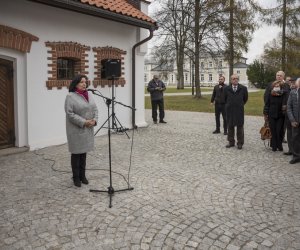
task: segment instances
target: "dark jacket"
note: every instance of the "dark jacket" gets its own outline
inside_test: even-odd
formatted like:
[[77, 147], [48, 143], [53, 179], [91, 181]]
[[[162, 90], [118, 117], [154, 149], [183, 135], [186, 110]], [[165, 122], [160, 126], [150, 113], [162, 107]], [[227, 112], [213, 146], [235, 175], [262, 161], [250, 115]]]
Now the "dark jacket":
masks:
[[[163, 82], [159, 80], [156, 83], [153, 78], [148, 84], [147, 91], [150, 92], [151, 98], [152, 101], [161, 100], [163, 99], [163, 92], [166, 88], [164, 83]], [[157, 87], [163, 88], [160, 90], [156, 90]]]
[[244, 123], [244, 106], [246, 103], [248, 99], [248, 91], [246, 87], [242, 85], [238, 84], [237, 91], [235, 92], [233, 91], [231, 83], [230, 85], [226, 87], [224, 91], [225, 93], [225, 105], [227, 122], [228, 126], [232, 127], [233, 126], [242, 126]]
[[225, 87], [228, 85], [224, 84], [223, 86], [219, 84], [218, 84], [214, 87], [213, 92], [211, 99], [211, 103], [215, 102], [215, 104], [225, 104], [225, 97], [224, 93]]
[[288, 117], [291, 122], [296, 122], [300, 123], [300, 87], [299, 89], [295, 89], [291, 91], [287, 102], [287, 113]]
[[279, 96], [273, 96], [270, 91], [267, 93], [265, 101], [264, 112], [263, 110], [264, 115], [267, 115], [272, 118], [277, 119], [285, 116], [286, 107], [283, 107], [286, 105], [287, 101], [287, 93], [282, 86], [281, 90], [282, 94]]

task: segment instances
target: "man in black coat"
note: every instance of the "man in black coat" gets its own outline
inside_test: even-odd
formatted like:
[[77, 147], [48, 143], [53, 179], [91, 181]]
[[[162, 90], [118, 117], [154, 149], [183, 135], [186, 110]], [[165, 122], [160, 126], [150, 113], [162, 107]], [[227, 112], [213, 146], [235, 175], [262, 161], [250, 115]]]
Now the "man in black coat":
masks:
[[152, 112], [152, 117], [154, 124], [157, 124], [157, 107], [159, 107], [159, 122], [162, 123], [166, 123], [164, 120], [165, 113], [164, 110], [164, 106], [163, 91], [167, 90], [166, 89], [165, 84], [161, 81], [157, 75], [154, 75], [153, 79], [148, 83], [148, 85], [147, 89], [151, 96]]
[[237, 127], [237, 145], [238, 149], [242, 149], [244, 142], [244, 106], [248, 99], [248, 91], [246, 87], [238, 83], [238, 75], [234, 74], [231, 77], [231, 84], [225, 88], [225, 105], [227, 122], [228, 130], [228, 136], [227, 138], [229, 142], [226, 148], [234, 147], [235, 143], [234, 135], [235, 129], [233, 128]]
[[227, 135], [227, 126], [225, 108], [225, 99], [224, 90], [227, 85], [223, 83], [225, 82], [225, 76], [220, 76], [219, 79], [219, 84], [214, 87], [213, 93], [211, 99], [211, 104], [215, 104], [215, 115], [216, 125], [216, 129], [213, 133], [213, 134], [217, 134], [220, 133], [220, 116], [222, 113], [223, 121], [224, 135]]

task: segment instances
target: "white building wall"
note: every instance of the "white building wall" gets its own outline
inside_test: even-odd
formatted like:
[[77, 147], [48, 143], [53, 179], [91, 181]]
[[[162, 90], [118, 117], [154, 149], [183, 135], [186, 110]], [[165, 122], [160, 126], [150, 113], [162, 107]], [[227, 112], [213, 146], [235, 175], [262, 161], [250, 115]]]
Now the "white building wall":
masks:
[[[30, 53], [24, 54], [10, 51], [6, 53], [1, 47], [0, 56], [5, 55], [10, 56], [15, 59], [18, 65], [16, 98], [16, 102], [20, 102], [17, 112], [19, 126], [18, 129], [18, 140], [21, 146], [25, 144], [29, 145], [31, 150], [34, 149], [66, 142], [64, 102], [68, 92], [67, 88], [48, 90], [46, 86], [47, 77], [47, 73], [50, 69], [47, 65], [51, 62], [47, 60], [49, 48], [45, 46], [45, 41], [56, 42], [67, 42], [71, 41], [90, 46], [91, 50], [87, 52], [89, 61], [88, 76], [91, 81], [94, 79], [94, 54], [91, 47], [112, 46], [126, 51], [125, 60], [125, 78], [126, 82], [125, 87], [116, 87], [116, 100], [131, 106], [131, 52], [133, 45], [137, 42], [136, 27], [110, 21], [103, 19], [22, 0], [13, 0], [1, 5], [0, 12], [0, 23], [29, 33], [40, 38], [38, 42], [33, 42]], [[117, 104], [114, 111], [124, 127], [131, 128], [131, 111]], [[94, 95], [99, 111], [99, 120], [98, 124], [101, 125], [107, 118], [106, 106], [102, 99]], [[144, 114], [144, 102], [137, 100], [137, 108], [140, 112], [136, 112], [136, 120], [140, 123], [145, 123]], [[104, 96], [111, 96], [111, 88], [106, 87], [102, 88], [98, 87]], [[136, 77], [136, 83], [143, 83], [143, 69], [142, 67]], [[144, 92], [143, 88], [137, 88], [136, 92], [136, 96], [143, 96]], [[143, 64], [143, 56], [137, 56], [137, 65]], [[27, 112], [21, 113], [23, 104]], [[27, 129], [28, 133], [28, 139], [24, 134]], [[107, 133], [103, 129], [99, 134]], [[27, 87], [27, 91], [22, 91]], [[26, 69], [20, 70], [26, 66]]]

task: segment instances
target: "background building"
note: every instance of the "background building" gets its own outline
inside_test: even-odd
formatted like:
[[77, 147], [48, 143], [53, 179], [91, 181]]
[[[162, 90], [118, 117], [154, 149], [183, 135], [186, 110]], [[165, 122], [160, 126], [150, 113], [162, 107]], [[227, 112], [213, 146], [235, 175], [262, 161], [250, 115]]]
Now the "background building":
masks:
[[[218, 56], [214, 58], [208, 55], [200, 57], [200, 86], [214, 86], [218, 81], [218, 77], [221, 75], [225, 76], [227, 84], [229, 79], [229, 69], [228, 62], [222, 56]], [[149, 58], [145, 59], [145, 65], [144, 80], [145, 86], [153, 77], [153, 75], [159, 75], [162, 80], [168, 85], [177, 85], [177, 71], [176, 62], [167, 64], [159, 65]], [[234, 65], [234, 73], [238, 75], [240, 80], [240, 83], [248, 87], [248, 78], [246, 73], [248, 66], [246, 63], [247, 58], [241, 57]], [[191, 60], [186, 59], [184, 66], [184, 86], [192, 86], [194, 79], [194, 65]]]

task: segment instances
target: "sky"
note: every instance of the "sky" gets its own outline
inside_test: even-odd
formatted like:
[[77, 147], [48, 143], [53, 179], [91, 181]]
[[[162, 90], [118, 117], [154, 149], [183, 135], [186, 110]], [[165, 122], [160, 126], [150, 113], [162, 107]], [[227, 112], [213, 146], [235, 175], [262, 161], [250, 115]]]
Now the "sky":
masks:
[[[262, 53], [263, 53], [264, 45], [269, 42], [276, 38], [281, 29], [277, 26], [270, 26], [265, 24], [261, 24], [259, 28], [253, 33], [253, 38], [250, 44], [249, 45], [248, 52], [243, 54], [247, 58], [247, 64], [248, 64], [252, 63], [256, 58], [257, 60]], [[261, 5], [263, 7], [268, 8], [273, 7], [275, 6], [277, 1], [275, 0], [257, 0]], [[149, 14], [153, 13], [159, 8], [159, 4], [158, 1], [153, 2], [152, 0], [152, 2], [149, 6]], [[150, 39], [149, 47], [151, 48], [152, 44]]]

